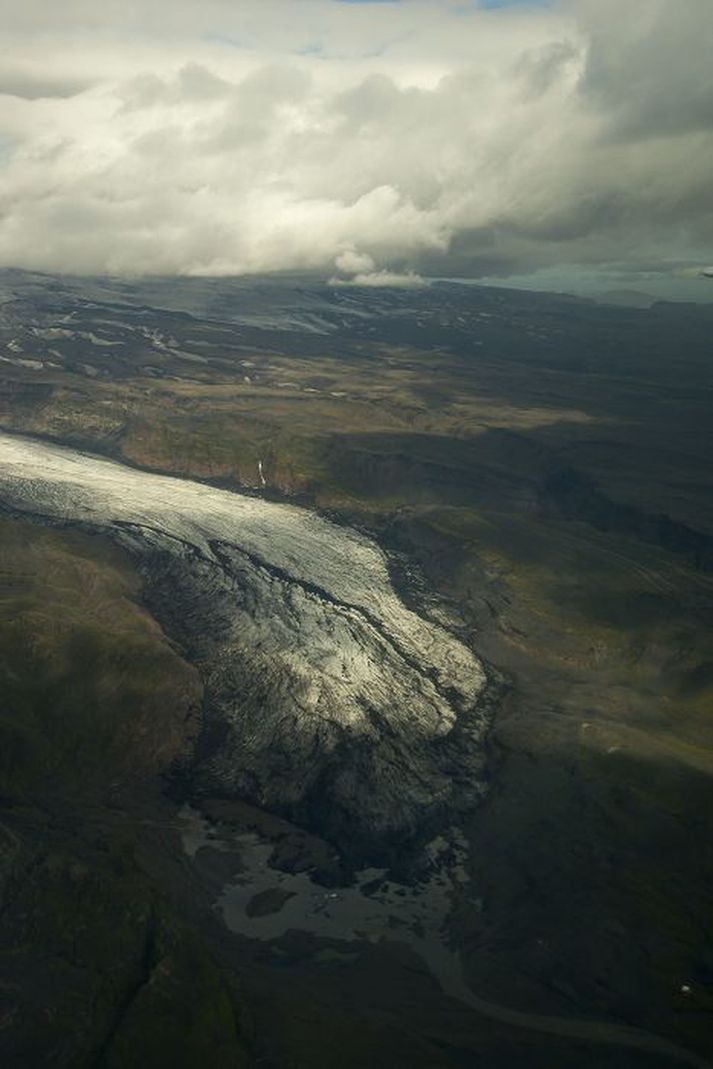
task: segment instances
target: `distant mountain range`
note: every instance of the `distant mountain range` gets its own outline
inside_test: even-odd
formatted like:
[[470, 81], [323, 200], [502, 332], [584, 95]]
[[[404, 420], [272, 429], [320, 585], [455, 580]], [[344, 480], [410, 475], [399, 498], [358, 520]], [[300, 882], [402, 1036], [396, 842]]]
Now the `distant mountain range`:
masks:
[[597, 303], [622, 307], [626, 307], [646, 309], [651, 307], [660, 300], [656, 296], [639, 291], [622, 289], [624, 290], [611, 290], [598, 295], [595, 299]]

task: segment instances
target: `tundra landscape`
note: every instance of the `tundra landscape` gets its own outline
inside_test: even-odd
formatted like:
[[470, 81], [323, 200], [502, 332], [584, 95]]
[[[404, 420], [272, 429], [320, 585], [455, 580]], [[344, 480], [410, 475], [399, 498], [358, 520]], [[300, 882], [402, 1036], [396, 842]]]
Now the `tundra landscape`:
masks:
[[2, 1064], [119, 1067], [128, 1065], [529, 1067], [706, 1065], [713, 1056], [712, 832], [713, 558], [711, 306], [659, 302], [636, 308], [567, 296], [444, 282], [403, 288], [336, 286], [307, 274], [224, 279], [76, 279], [7, 269], [0, 274], [0, 671]]

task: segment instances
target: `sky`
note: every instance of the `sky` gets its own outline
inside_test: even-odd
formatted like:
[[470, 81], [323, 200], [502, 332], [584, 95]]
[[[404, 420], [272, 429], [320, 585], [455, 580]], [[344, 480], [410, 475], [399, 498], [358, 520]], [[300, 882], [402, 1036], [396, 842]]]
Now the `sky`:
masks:
[[422, 277], [460, 277], [572, 290], [634, 289], [704, 300], [713, 296], [713, 0], [151, 0], [0, 1], [0, 266], [73, 273], [217, 275], [307, 270], [342, 283], [418, 285]]

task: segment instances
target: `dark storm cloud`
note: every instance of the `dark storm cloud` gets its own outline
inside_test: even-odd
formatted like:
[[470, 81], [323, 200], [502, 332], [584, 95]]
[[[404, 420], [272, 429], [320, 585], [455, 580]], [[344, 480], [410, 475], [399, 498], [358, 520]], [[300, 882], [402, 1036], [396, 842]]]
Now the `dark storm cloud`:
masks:
[[630, 0], [622, 18], [621, 4], [598, 0], [597, 5], [589, 4], [585, 15], [591, 28], [586, 63], [580, 85], [583, 98], [606, 115], [607, 135], [627, 140], [664, 137], [678, 138], [694, 132], [713, 131], [713, 12], [709, 0]]

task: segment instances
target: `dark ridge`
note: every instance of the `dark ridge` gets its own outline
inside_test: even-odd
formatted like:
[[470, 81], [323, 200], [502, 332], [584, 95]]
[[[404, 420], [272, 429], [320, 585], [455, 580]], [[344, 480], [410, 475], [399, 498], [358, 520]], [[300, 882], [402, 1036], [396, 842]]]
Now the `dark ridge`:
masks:
[[674, 520], [664, 513], [650, 514], [633, 506], [613, 501], [600, 491], [592, 478], [571, 468], [557, 470], [545, 483], [544, 500], [552, 502], [567, 519], [585, 521], [600, 531], [628, 535], [676, 554], [685, 556], [698, 571], [713, 572], [713, 537]]

